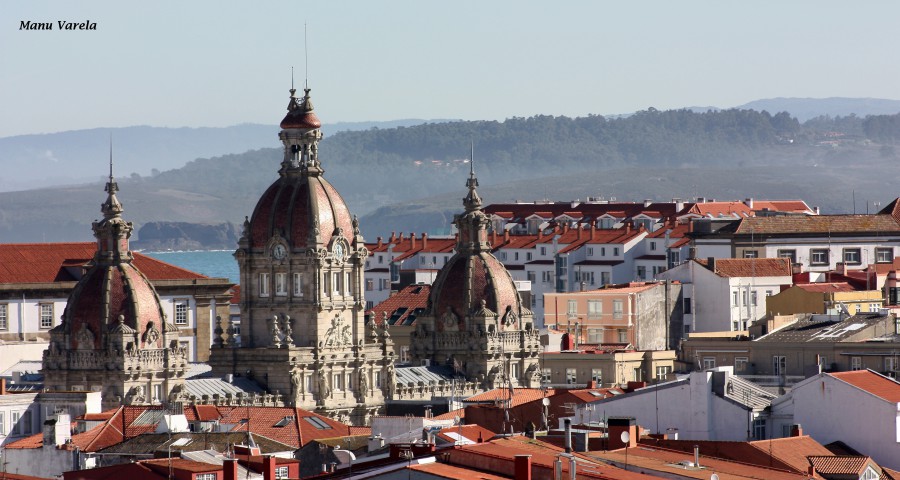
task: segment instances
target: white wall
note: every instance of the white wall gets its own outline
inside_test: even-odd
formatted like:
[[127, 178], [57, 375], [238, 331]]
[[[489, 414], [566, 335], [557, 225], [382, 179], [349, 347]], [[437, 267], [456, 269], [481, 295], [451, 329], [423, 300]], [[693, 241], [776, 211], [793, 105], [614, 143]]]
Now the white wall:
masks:
[[638, 424], [654, 433], [664, 433], [670, 428], [678, 428], [679, 439], [704, 440], [747, 441], [748, 420], [751, 412], [741, 406], [716, 396], [712, 391], [711, 382], [711, 372], [694, 372], [690, 374], [688, 382], [671, 386], [664, 384], [662, 388], [653, 387], [633, 393], [590, 404], [579, 406], [574, 420], [583, 418], [587, 421], [597, 421], [610, 416], [627, 416], [636, 418]]
[[864, 455], [870, 455], [878, 464], [894, 469], [900, 468], [900, 440], [898, 426], [900, 422], [900, 403], [889, 402], [823, 373], [797, 384], [788, 395], [779, 399], [772, 413], [792, 417], [792, 422], [800, 424], [804, 432], [823, 445], [840, 440]]

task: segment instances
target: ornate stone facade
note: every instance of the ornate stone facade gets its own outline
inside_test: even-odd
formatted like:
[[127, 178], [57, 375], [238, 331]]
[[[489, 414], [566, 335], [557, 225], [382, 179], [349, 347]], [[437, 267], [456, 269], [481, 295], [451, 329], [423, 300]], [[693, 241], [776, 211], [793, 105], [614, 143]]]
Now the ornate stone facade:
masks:
[[116, 196], [118, 187], [113, 177], [111, 162], [109, 180], [106, 185], [107, 199], [102, 205], [103, 220], [92, 223], [98, 249], [87, 270], [70, 294], [61, 323], [50, 331], [49, 347], [43, 354], [44, 387], [50, 391], [101, 391], [103, 409], [125, 404], [158, 404], [179, 399], [187, 364], [187, 353], [178, 341], [178, 329], [167, 320], [154, 287], [133, 264], [133, 255], [128, 246], [133, 225], [121, 217], [123, 209]]
[[473, 169], [467, 182], [468, 194], [463, 201], [465, 211], [453, 219], [459, 233], [455, 254], [440, 271], [432, 287], [426, 313], [417, 318], [417, 328], [411, 335], [410, 352], [417, 365], [428, 359], [432, 365], [447, 365], [463, 373], [468, 381], [476, 382], [484, 389], [517, 386], [536, 388], [540, 386], [539, 356], [541, 351], [539, 332], [534, 328], [532, 312], [523, 305], [511, 276], [501, 262], [492, 255], [487, 237], [488, 217], [481, 209], [482, 202], [477, 192], [478, 182]]
[[300, 99], [292, 88], [288, 113], [282, 122], [279, 136], [285, 149], [278, 178], [261, 197], [251, 217], [246, 219], [242, 236], [235, 254], [240, 269], [242, 344], [236, 349], [224, 324], [217, 329], [221, 339], [211, 353], [210, 363], [216, 373], [250, 376], [272, 394], [283, 395], [286, 403], [358, 425], [365, 424], [372, 415], [382, 413], [394, 356], [388, 335], [366, 336], [364, 324], [364, 264], [368, 254], [356, 220], [336, 190], [323, 176], [318, 147], [321, 123], [314, 112], [308, 88]]

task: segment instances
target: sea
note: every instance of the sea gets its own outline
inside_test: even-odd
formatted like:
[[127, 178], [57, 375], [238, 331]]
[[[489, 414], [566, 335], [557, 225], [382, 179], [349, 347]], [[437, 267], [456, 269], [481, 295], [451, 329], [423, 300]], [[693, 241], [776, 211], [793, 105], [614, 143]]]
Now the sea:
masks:
[[154, 252], [144, 251], [140, 253], [174, 265], [214, 278], [227, 278], [233, 283], [239, 283], [239, 271], [237, 263], [233, 256], [234, 250], [216, 250], [212, 251], [176, 251]]

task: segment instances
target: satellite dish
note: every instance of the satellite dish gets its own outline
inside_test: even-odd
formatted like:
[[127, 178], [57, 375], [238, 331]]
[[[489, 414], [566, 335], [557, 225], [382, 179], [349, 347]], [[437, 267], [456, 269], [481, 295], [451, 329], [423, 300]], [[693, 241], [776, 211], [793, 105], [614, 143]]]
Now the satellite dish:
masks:
[[622, 443], [627, 444], [630, 442], [630, 435], [628, 431], [623, 431], [620, 436]]
[[549, 406], [550, 404], [550, 402], [548, 398], [543, 398], [542, 401], [542, 405], [545, 406]]
[[459, 425], [461, 420], [459, 415], [455, 415], [454, 418], [454, 425]]
[[719, 480], [719, 476], [717, 474], [713, 473], [710, 478], [710, 480]]

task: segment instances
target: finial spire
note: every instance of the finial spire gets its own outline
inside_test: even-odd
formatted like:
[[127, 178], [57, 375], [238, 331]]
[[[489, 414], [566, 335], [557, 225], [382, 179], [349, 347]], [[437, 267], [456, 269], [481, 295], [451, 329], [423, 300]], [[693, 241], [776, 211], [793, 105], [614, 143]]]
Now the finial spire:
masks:
[[102, 203], [101, 211], [107, 219], [118, 216], [124, 211], [115, 194], [119, 190], [118, 186], [114, 179], [113, 172], [113, 156], [112, 139], [110, 134], [110, 147], [109, 170], [109, 177], [104, 190], [108, 195], [106, 202]]
[[482, 202], [477, 192], [478, 181], [474, 171], [474, 142], [472, 142], [470, 153], [470, 175], [468, 181], [467, 179], [468, 194], [464, 199], [464, 205], [467, 212], [468, 212], [480, 209]]
[[308, 23], [304, 22], [304, 50], [305, 72], [305, 76], [304, 87], [308, 89], [308, 53], [307, 30], [307, 24]]

